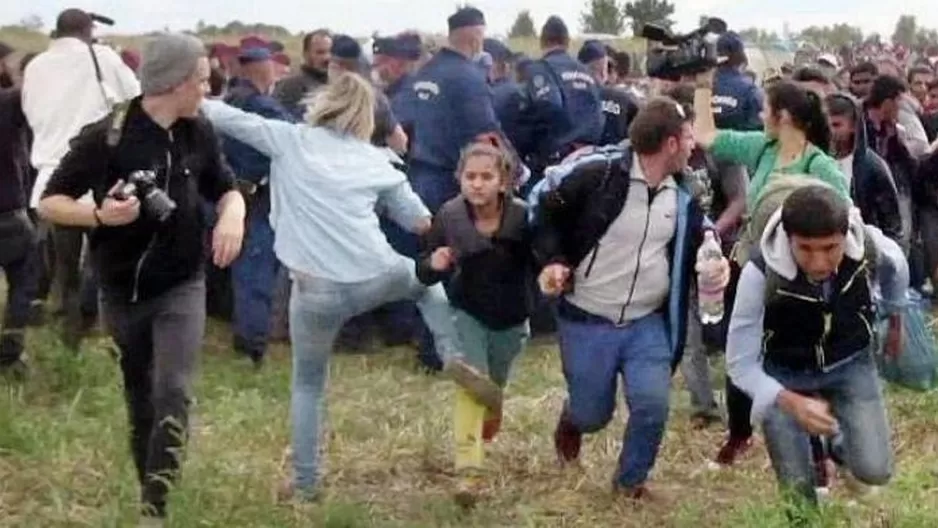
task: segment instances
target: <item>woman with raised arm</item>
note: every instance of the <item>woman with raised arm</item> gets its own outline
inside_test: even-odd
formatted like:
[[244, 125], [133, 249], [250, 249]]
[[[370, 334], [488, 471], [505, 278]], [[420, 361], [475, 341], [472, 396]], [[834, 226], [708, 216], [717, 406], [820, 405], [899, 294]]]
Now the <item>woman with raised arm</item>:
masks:
[[369, 144], [374, 128], [375, 95], [369, 83], [357, 74], [347, 73], [317, 91], [309, 103], [305, 124], [291, 124], [243, 112], [218, 101], [205, 101], [201, 110], [219, 131], [264, 153], [271, 158], [271, 224], [276, 233], [274, 249], [279, 260], [289, 269], [293, 280], [289, 322], [293, 353], [292, 401], [291, 405], [294, 478], [281, 488], [281, 499], [312, 499], [318, 479], [319, 434], [329, 356], [337, 334], [346, 320], [393, 300], [414, 299], [433, 334], [440, 357], [453, 357], [457, 341], [450, 308], [442, 285], [425, 286], [417, 279], [415, 262], [394, 251], [381, 231], [376, 206], [407, 230], [422, 234], [431, 227], [431, 214], [410, 187], [405, 175], [392, 167], [388, 153]]
[[827, 155], [830, 145], [830, 132], [820, 96], [789, 81], [780, 81], [768, 87], [763, 111], [764, 131], [743, 132], [717, 129], [711, 107], [713, 71], [698, 75], [694, 99], [695, 118], [694, 129], [696, 140], [716, 158], [725, 162], [743, 164], [749, 169], [750, 184], [747, 196], [747, 205], [750, 213], [769, 181], [777, 175], [809, 175], [820, 179], [833, 186], [840, 194], [849, 199], [847, 182], [836, 161]]

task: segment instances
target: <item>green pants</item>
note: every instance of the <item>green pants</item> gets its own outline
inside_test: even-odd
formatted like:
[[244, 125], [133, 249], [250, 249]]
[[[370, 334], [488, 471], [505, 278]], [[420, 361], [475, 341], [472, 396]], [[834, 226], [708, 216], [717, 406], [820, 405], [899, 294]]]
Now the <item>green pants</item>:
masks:
[[492, 330], [469, 314], [459, 310], [454, 310], [456, 328], [460, 337], [464, 357], [466, 362], [483, 372], [487, 373], [493, 382], [503, 388], [507, 383], [513, 361], [523, 350], [529, 336], [529, 326], [527, 321], [520, 325], [503, 330]]

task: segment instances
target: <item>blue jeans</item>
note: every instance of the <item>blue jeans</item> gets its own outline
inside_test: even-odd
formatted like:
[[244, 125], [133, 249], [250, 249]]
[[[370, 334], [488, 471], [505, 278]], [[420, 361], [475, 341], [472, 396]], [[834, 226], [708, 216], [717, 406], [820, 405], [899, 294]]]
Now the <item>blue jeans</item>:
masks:
[[663, 316], [656, 312], [618, 328], [611, 323], [576, 322], [558, 317], [562, 365], [569, 395], [566, 411], [569, 421], [582, 433], [592, 433], [603, 429], [611, 420], [616, 406], [617, 378], [622, 377], [629, 414], [615, 482], [624, 487], [632, 487], [644, 483], [656, 460], [668, 417], [672, 357]]
[[392, 301], [408, 299], [416, 302], [427, 325], [433, 333], [439, 355], [446, 359], [456, 353], [458, 340], [453, 320], [453, 314], [442, 286], [425, 287], [416, 277], [414, 260], [401, 256], [397, 265], [376, 278], [358, 283], [338, 283], [294, 274], [290, 301], [290, 330], [293, 352], [293, 367], [291, 409], [293, 457], [296, 489], [302, 493], [310, 492], [317, 482], [319, 467], [319, 434], [329, 359], [335, 339], [342, 326], [348, 319]]
[[[806, 395], [816, 395], [829, 402], [840, 427], [838, 447], [842, 451], [839, 455], [856, 478], [869, 485], [882, 485], [889, 481], [892, 475], [893, 459], [890, 443], [890, 432], [881, 384], [872, 355], [868, 352], [861, 352], [858, 357], [827, 372], [795, 372], [765, 363], [766, 372], [789, 390]], [[808, 434], [801, 428], [792, 416], [774, 405], [765, 414], [763, 425], [767, 445], [772, 464], [782, 488], [799, 494], [811, 501], [816, 501], [814, 475]]]
[[267, 198], [256, 196], [256, 202], [251, 204], [247, 220], [247, 229], [244, 243], [240, 256], [232, 263], [232, 288], [234, 297], [233, 316], [233, 328], [236, 345], [244, 348], [242, 352], [262, 355], [266, 349], [270, 332], [271, 315], [279, 267], [279, 263], [274, 252], [274, 232], [269, 223], [268, 212], [269, 208], [259, 201]]

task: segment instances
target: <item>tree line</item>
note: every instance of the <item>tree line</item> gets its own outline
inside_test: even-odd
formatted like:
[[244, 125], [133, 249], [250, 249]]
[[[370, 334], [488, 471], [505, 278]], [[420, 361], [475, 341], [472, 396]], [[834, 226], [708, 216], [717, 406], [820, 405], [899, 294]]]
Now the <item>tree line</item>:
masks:
[[[627, 27], [636, 35], [645, 24], [654, 23], [670, 29], [674, 24], [675, 5], [673, 1], [663, 0], [640, 0], [632, 1], [610, 0], [587, 0], [579, 20], [582, 32], [608, 34], [619, 36], [625, 33]], [[867, 43], [884, 44], [884, 38], [878, 33], [865, 34], [861, 28], [844, 23], [827, 26], [809, 26], [794, 34], [785, 30], [781, 36], [776, 32], [754, 27], [736, 30], [745, 41], [758, 45], [767, 45], [787, 40], [803, 41], [825, 48], [855, 47]], [[277, 38], [286, 38], [293, 34], [283, 26], [260, 23], [247, 23], [235, 20], [223, 25], [206, 24], [203, 20], [199, 20], [191, 31], [197, 35], [210, 38], [227, 35], [262, 34]], [[914, 15], [900, 15], [890, 39], [890, 43], [912, 49], [938, 44], [938, 30], [921, 26]], [[530, 10], [522, 10], [518, 14], [509, 32], [509, 38], [535, 38], [538, 30]], [[25, 17], [16, 25], [7, 27], [41, 32], [46, 26], [40, 16], [32, 14]]]

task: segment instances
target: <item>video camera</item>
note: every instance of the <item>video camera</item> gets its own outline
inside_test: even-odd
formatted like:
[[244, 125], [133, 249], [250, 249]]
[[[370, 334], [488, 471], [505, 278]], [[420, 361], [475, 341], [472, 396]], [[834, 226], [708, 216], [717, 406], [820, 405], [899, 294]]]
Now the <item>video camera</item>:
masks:
[[647, 24], [642, 28], [641, 36], [650, 41], [658, 43], [664, 46], [649, 50], [646, 65], [648, 77], [674, 81], [679, 81], [682, 77], [705, 72], [718, 64], [715, 42], [707, 38], [711, 34], [721, 34], [727, 31], [727, 23], [720, 18], [708, 18], [703, 26], [687, 34], [676, 35], [662, 26]]

